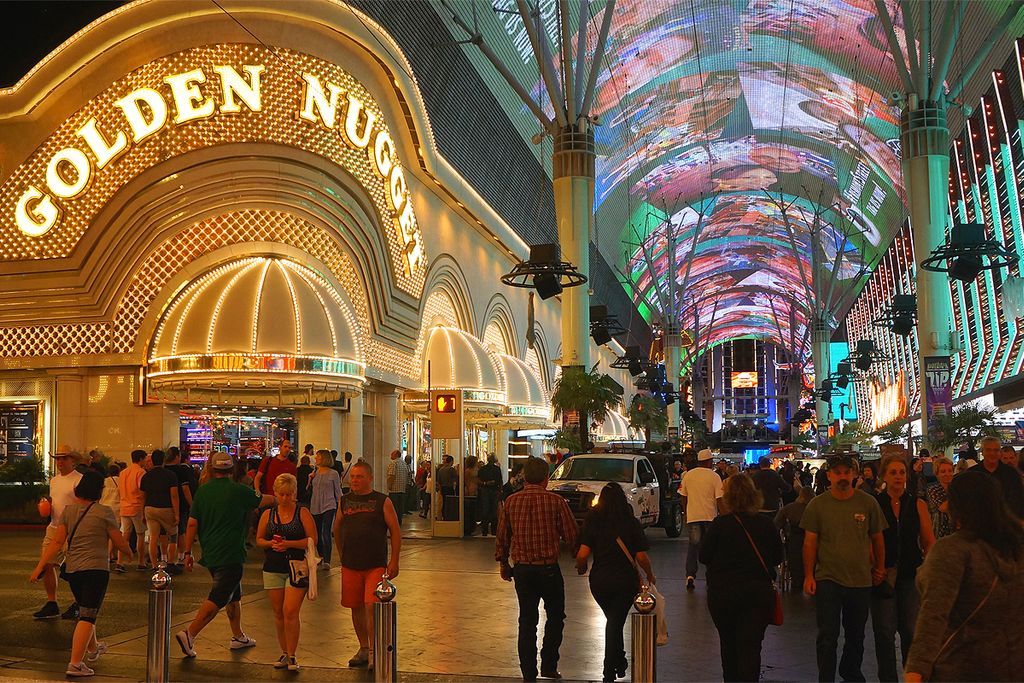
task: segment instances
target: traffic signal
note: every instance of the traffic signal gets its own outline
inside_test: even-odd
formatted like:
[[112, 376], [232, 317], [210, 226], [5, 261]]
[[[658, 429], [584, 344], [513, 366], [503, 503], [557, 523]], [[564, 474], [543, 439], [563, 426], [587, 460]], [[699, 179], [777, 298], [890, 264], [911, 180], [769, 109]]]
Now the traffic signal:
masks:
[[461, 391], [441, 390], [443, 391], [432, 391], [430, 397], [431, 436], [435, 439], [463, 439], [464, 424], [463, 407], [462, 403], [463, 395]]
[[439, 413], [454, 413], [457, 408], [457, 400], [455, 394], [436, 394], [434, 397], [434, 412]]

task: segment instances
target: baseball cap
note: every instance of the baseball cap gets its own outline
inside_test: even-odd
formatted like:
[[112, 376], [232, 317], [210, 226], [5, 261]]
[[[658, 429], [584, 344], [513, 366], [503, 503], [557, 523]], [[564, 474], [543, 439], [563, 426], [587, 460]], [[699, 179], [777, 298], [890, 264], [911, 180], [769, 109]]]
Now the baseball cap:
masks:
[[229, 470], [233, 468], [235, 464], [233, 459], [230, 454], [223, 451], [219, 451], [211, 454], [211, 467], [216, 470]]
[[698, 452], [697, 461], [708, 461], [713, 459], [713, 455], [711, 449], [703, 449]]
[[827, 462], [827, 469], [830, 470], [836, 467], [840, 467], [844, 466], [854, 470], [858, 469], [858, 463], [851, 455], [837, 455], [829, 458]]

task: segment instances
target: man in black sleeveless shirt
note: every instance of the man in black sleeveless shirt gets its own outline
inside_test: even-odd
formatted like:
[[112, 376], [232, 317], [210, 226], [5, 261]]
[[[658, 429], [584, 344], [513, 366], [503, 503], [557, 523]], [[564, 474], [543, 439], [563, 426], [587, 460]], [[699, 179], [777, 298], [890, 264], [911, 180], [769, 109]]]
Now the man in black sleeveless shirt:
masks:
[[[349, 476], [351, 491], [343, 496], [334, 524], [333, 535], [341, 559], [342, 573], [342, 606], [351, 608], [353, 624], [361, 648], [349, 661], [349, 667], [372, 665], [373, 602], [377, 601], [374, 590], [385, 574], [391, 579], [398, 576], [401, 533], [397, 514], [393, 504], [387, 495], [373, 490], [373, 474], [371, 466], [366, 461], [358, 461], [352, 466]], [[389, 534], [391, 542], [390, 560], [387, 547]]]

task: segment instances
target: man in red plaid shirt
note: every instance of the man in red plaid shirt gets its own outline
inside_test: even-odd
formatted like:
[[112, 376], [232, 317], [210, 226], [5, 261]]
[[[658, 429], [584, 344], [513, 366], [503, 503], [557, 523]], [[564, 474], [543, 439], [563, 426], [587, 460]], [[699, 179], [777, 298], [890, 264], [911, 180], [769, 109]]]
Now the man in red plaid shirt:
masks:
[[558, 563], [561, 543], [574, 552], [577, 540], [577, 527], [569, 506], [561, 496], [546, 490], [549, 470], [546, 462], [531, 457], [524, 466], [525, 485], [523, 490], [510, 496], [500, 508], [495, 555], [500, 565], [501, 578], [506, 581], [514, 581], [520, 609], [518, 643], [518, 652], [524, 681], [537, 681], [537, 627], [539, 619], [539, 604], [542, 599], [547, 617], [541, 652], [540, 675], [545, 678], [562, 678], [557, 669], [565, 617], [564, 581]]

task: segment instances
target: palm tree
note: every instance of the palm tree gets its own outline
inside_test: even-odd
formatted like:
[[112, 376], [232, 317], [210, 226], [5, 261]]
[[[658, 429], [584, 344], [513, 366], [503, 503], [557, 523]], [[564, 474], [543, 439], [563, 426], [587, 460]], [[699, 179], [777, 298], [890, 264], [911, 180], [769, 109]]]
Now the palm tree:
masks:
[[985, 436], [999, 436], [998, 428], [994, 425], [995, 409], [981, 407], [976, 404], [972, 403], [955, 407], [948, 415], [938, 416], [929, 430], [928, 440], [933, 449], [944, 450], [950, 447], [955, 447], [965, 443], [973, 449], [979, 439]]
[[579, 419], [578, 430], [580, 443], [583, 448], [590, 442], [589, 427], [591, 420], [599, 423], [605, 420], [609, 411], [620, 402], [621, 388], [608, 376], [597, 372], [597, 364], [588, 373], [583, 367], [566, 366], [555, 385], [551, 400], [556, 418], [575, 411]]
[[631, 403], [628, 414], [630, 426], [635, 429], [642, 430], [645, 436], [645, 448], [649, 449], [651, 445], [651, 433], [665, 433], [668, 422], [666, 406], [658, 399], [653, 396], [636, 394]]

